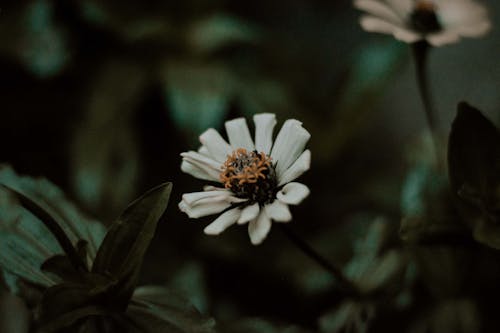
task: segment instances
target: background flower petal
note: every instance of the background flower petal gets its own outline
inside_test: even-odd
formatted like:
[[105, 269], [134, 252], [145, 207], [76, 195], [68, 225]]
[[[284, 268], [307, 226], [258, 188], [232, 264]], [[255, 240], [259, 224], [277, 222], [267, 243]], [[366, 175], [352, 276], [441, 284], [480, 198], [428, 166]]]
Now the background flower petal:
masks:
[[402, 25], [404, 22], [403, 17], [397, 14], [390, 6], [385, 3], [379, 1], [373, 0], [356, 0], [354, 3], [355, 7], [377, 17], [381, 18], [393, 23]]

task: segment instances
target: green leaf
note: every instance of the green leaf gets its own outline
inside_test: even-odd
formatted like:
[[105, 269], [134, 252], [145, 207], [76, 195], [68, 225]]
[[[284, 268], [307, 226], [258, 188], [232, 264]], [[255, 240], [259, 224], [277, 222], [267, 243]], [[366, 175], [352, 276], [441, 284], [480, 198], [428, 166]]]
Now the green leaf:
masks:
[[431, 165], [419, 162], [411, 168], [403, 184], [401, 195], [401, 209], [403, 217], [401, 222], [400, 231], [400, 235], [403, 240], [416, 243], [441, 241], [462, 238], [470, 238], [470, 232], [465, 226], [458, 222], [458, 217], [454, 210], [447, 180], [444, 174]]
[[98, 333], [103, 333], [109, 331], [103, 331], [93, 328], [90, 332], [88, 328], [81, 329], [81, 326], [85, 327], [86, 321], [85, 321], [80, 324], [77, 322], [90, 318], [94, 318], [109, 315], [109, 311], [107, 309], [97, 306], [87, 306], [75, 309], [64, 314], [44, 325], [38, 329], [38, 333], [61, 333], [63, 329], [68, 329], [62, 332], [75, 332], [75, 328], [79, 330], [76, 332], [89, 333], [93, 332]]
[[0, 332], [15, 333], [28, 333], [32, 314], [22, 299], [14, 295], [4, 291], [0, 291]]
[[389, 234], [389, 225], [384, 219], [380, 218], [374, 221], [367, 230], [364, 236], [355, 242], [354, 255], [344, 269], [347, 277], [349, 278], [357, 285], [361, 292], [370, 293], [391, 286], [393, 281], [397, 278], [403, 278], [402, 274], [405, 267], [405, 263], [404, 256], [396, 250], [390, 250], [382, 252], [383, 246], [387, 241]]
[[77, 320], [84, 318], [90, 315], [94, 315], [96, 310], [100, 313], [105, 312], [104, 307], [98, 305], [106, 302], [105, 296], [106, 288], [98, 288], [92, 289], [85, 285], [72, 283], [61, 283], [46, 290], [38, 307], [37, 312], [37, 320], [43, 332], [54, 332], [61, 328], [66, 327], [72, 324]]
[[87, 266], [85, 262], [86, 257], [80, 257], [80, 255], [62, 228], [51, 214], [45, 210], [34, 201], [22, 194], [4, 185], [1, 185], [19, 200], [19, 204], [40, 220], [47, 228], [58, 242], [61, 247], [64, 251], [71, 265], [77, 269], [87, 270]]
[[354, 332], [359, 333], [363, 333], [368, 332], [370, 319], [373, 319], [375, 309], [373, 305], [369, 303], [365, 304], [353, 301], [346, 301], [336, 308], [323, 315], [319, 320], [320, 331], [326, 333]]
[[[64, 254], [63, 250], [54, 236], [40, 219], [21, 205], [11, 191], [7, 191], [0, 185], [0, 268], [34, 284], [48, 287], [58, 282], [54, 276], [49, 276], [40, 270], [41, 265], [48, 259], [56, 255]], [[36, 179], [19, 176], [8, 166], [0, 166], [0, 184], [8, 187], [28, 198], [41, 210], [53, 217], [70, 241], [72, 245], [78, 247], [79, 241], [83, 239], [87, 242], [86, 251], [86, 263], [92, 262], [105, 233], [103, 225], [82, 215], [55, 185], [44, 179]]]
[[157, 286], [144, 286], [135, 290], [132, 301], [127, 309], [126, 316], [136, 329], [134, 332], [144, 332], [153, 333], [157, 332], [186, 333], [213, 333], [215, 323], [213, 319], [204, 317], [197, 311], [195, 307], [184, 298], [172, 292], [165, 288]]
[[228, 333], [308, 333], [309, 331], [297, 326], [290, 324], [277, 323], [273, 322], [260, 318], [242, 318], [235, 321], [225, 325], [218, 329], [219, 332]]
[[464, 102], [458, 105], [457, 115], [453, 123], [449, 139], [448, 155], [449, 175], [451, 188], [457, 202], [459, 211], [463, 214], [465, 221], [473, 228], [475, 240], [500, 250], [500, 228], [498, 224], [500, 216], [500, 132], [480, 111]]
[[171, 183], [165, 183], [149, 191], [131, 204], [126, 209], [118, 219], [111, 227], [106, 236], [98, 252], [91, 271], [107, 276], [110, 276], [118, 281], [119, 285], [117, 292], [117, 299], [119, 304], [126, 305], [131, 296], [136, 284], [144, 255], [155, 233], [157, 223], [167, 207], [172, 186]]
[[82, 276], [82, 272], [77, 271], [74, 266], [66, 255], [55, 255], [44, 262], [41, 266], [41, 270], [55, 275], [63, 281], [68, 282], [83, 282], [84, 277]]

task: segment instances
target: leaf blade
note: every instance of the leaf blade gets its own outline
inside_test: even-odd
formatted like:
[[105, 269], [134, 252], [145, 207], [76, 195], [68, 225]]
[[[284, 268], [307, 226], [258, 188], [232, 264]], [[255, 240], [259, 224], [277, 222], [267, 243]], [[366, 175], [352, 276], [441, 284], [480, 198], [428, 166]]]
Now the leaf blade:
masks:
[[170, 183], [164, 183], [154, 188], [147, 192], [141, 197], [129, 205], [112, 226], [108, 232], [98, 252], [92, 268], [92, 272], [110, 276], [118, 281], [117, 293], [120, 294], [120, 299], [126, 303], [130, 298], [134, 289], [143, 257], [155, 233], [157, 222], [163, 214], [167, 206], [169, 200], [172, 184]]

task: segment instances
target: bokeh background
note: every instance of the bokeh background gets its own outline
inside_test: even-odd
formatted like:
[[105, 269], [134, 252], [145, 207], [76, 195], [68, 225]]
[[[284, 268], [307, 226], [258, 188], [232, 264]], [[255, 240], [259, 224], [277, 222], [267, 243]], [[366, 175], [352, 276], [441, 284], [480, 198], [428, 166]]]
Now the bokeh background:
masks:
[[[76, 1], [37, 0], [0, 3], [0, 162], [12, 165], [20, 174], [45, 177], [61, 187], [85, 213], [109, 224], [133, 198], [165, 180], [175, 183], [170, 205], [162, 220], [143, 267], [142, 282], [166, 285], [186, 295], [202, 313], [215, 317], [224, 332], [334, 332], [338, 321], [372, 317], [372, 310], [355, 303], [340, 320], [337, 312], [343, 303], [332, 277], [294, 247], [276, 227], [260, 247], [250, 245], [245, 227], [233, 227], [217, 237], [204, 236], [202, 230], [211, 219], [190, 220], [177, 209], [182, 193], [198, 191], [204, 183], [180, 172], [180, 152], [198, 148], [198, 135], [210, 126], [221, 130], [226, 119], [263, 112], [276, 113], [280, 123], [289, 118], [300, 119], [311, 133], [312, 168], [301, 180], [311, 188], [311, 196], [293, 211], [292, 228], [330, 260], [344, 267], [375, 261], [360, 244], [360, 236], [378, 251], [396, 251], [401, 258], [411, 257], [399, 234], [401, 217], [416, 190], [407, 183], [426, 176], [409, 172], [427, 161], [424, 115], [417, 91], [409, 47], [388, 37], [363, 32], [357, 22], [360, 13], [345, 0], [231, 1]], [[500, 113], [500, 33], [496, 23], [500, 10], [498, 1], [483, 1], [490, 9], [494, 29], [484, 38], [432, 50], [429, 65], [432, 90], [439, 115], [441, 135], [446, 138], [459, 101], [466, 100], [496, 121]], [[451, 297], [438, 295], [412, 260], [405, 260], [404, 267], [394, 264], [401, 273], [394, 285], [394, 305], [377, 311], [370, 323], [371, 331], [438, 331], [431, 318], [450, 318], [463, 313], [468, 322], [439, 332], [473, 331], [485, 323], [488, 312], [458, 291]], [[2, 293], [3, 308], [18, 315], [21, 310], [10, 305], [20, 301]], [[454, 275], [452, 260], [443, 254], [446, 274]], [[482, 293], [472, 292], [471, 300]], [[439, 314], [428, 314], [436, 307]]]

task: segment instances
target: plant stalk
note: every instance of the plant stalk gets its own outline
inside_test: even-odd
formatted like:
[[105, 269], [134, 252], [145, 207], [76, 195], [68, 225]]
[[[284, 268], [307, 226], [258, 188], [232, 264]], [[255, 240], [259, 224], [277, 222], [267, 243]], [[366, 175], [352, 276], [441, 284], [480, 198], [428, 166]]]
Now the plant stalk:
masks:
[[416, 77], [419, 93], [424, 107], [424, 111], [428, 128], [430, 132], [435, 154], [437, 165], [440, 165], [441, 161], [439, 157], [439, 128], [436, 115], [437, 115], [432, 102], [432, 97], [430, 91], [427, 70], [427, 65], [428, 53], [430, 46], [427, 41], [423, 40], [424, 41], [419, 41], [412, 44], [415, 63]]
[[305, 254], [317, 263], [323, 268], [331, 274], [338, 282], [341, 289], [346, 295], [355, 297], [359, 295], [358, 289], [343, 273], [341, 269], [337, 267], [322, 256], [317, 252], [304, 240], [299, 236], [286, 224], [280, 224], [281, 229], [287, 238]]

